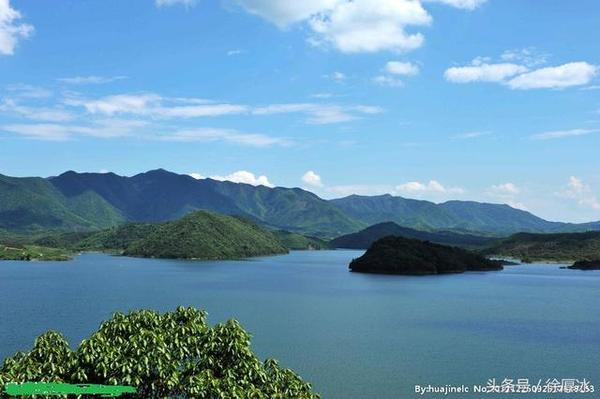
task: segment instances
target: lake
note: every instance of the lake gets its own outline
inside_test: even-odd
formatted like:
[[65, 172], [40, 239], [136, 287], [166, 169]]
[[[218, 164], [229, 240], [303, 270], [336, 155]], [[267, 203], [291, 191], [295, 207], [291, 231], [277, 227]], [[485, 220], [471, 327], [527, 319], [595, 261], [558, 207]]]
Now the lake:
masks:
[[[74, 346], [115, 311], [149, 308], [165, 311], [180, 305], [191, 305], [208, 310], [211, 324], [236, 317], [253, 335], [252, 347], [263, 358], [273, 356], [311, 382], [323, 398], [426, 398], [445, 397], [440, 394], [416, 395], [415, 385], [486, 385], [488, 379], [529, 378], [531, 382], [553, 378], [586, 378], [600, 390], [600, 273], [559, 269], [558, 265], [535, 264], [507, 267], [504, 271], [421, 277], [367, 275], [347, 272], [348, 263], [362, 251], [298, 251], [285, 255], [241, 261], [200, 262], [127, 258], [92, 253], [80, 255], [70, 262], [0, 262], [0, 358], [31, 347], [35, 337], [49, 329], [60, 330]], [[481, 398], [481, 394], [451, 394], [446, 397]], [[593, 397], [598, 394], [570, 394], [563, 397]]]

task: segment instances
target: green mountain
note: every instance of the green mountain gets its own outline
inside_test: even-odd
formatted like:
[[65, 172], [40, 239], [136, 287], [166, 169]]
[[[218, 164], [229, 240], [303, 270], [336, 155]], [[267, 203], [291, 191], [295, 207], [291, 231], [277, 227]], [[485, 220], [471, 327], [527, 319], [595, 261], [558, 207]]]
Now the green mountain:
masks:
[[449, 201], [441, 204], [392, 196], [388, 194], [379, 196], [360, 196], [354, 195], [330, 201], [352, 218], [371, 224], [392, 221], [400, 225], [420, 230], [451, 230], [461, 232], [474, 232], [499, 236], [507, 235], [522, 231], [535, 232], [582, 231], [600, 229], [600, 223], [592, 223], [579, 225], [547, 221], [528, 212], [513, 208], [507, 205], [481, 203], [469, 201]]
[[432, 232], [417, 230], [401, 226], [393, 222], [384, 222], [369, 227], [358, 232], [342, 236], [330, 241], [330, 245], [336, 248], [361, 249], [369, 248], [375, 241], [387, 236], [397, 236], [433, 242], [440, 244], [465, 247], [478, 247], [486, 245], [496, 240], [494, 238], [474, 235], [457, 233], [449, 231], [442, 231]]
[[553, 261], [566, 261], [595, 260], [600, 259], [600, 231], [575, 233], [542, 234], [520, 233], [499, 241], [496, 244], [485, 250], [486, 254], [517, 258], [527, 262], [532, 261], [546, 260]]
[[84, 190], [72, 196], [66, 196], [47, 179], [39, 178], [17, 178], [0, 175], [0, 229], [15, 231], [28, 232], [44, 229], [83, 230], [105, 228], [121, 223], [124, 219], [121, 213], [99, 195], [89, 190]]
[[274, 228], [327, 237], [335, 236], [363, 228], [364, 224], [350, 218], [330, 203], [307, 191], [296, 188], [273, 188], [205, 179], [198, 180], [186, 175], [180, 175], [160, 169], [128, 177], [119, 176], [111, 173], [105, 174], [67, 172], [57, 177], [51, 178], [50, 182], [67, 198], [77, 197], [86, 192], [94, 192], [121, 212], [128, 221], [141, 222], [167, 221], [177, 219], [194, 210], [203, 209], [225, 214], [237, 215]]
[[600, 230], [600, 222], [576, 225], [546, 221], [527, 212], [502, 205], [460, 201], [451, 201], [441, 204], [386, 195], [369, 197], [356, 195], [328, 201], [300, 188], [267, 187], [204, 179], [200, 180], [159, 169], [129, 177], [119, 176], [113, 173], [78, 173], [71, 171], [49, 178], [13, 178], [0, 175], [0, 230], [29, 233], [42, 230], [85, 231], [107, 228], [126, 222], [160, 222], [178, 219], [194, 210], [205, 210], [242, 217], [274, 230], [282, 230], [328, 239], [355, 232], [377, 223], [394, 222], [402, 226], [425, 231], [451, 230], [456, 232], [483, 235], [505, 236], [517, 232], [564, 232]]
[[467, 271], [480, 271], [499, 270], [503, 268], [500, 262], [487, 259], [480, 255], [457, 247], [453, 247], [417, 240], [394, 236], [388, 236], [374, 242], [364, 255], [352, 261], [349, 266], [350, 270], [354, 272], [389, 274], [420, 275], [431, 274], [460, 273]]
[[230, 259], [286, 253], [287, 251], [275, 235], [249, 222], [236, 217], [221, 215], [205, 211], [196, 211], [176, 221], [162, 223], [142, 238], [131, 243], [124, 251], [124, 255], [131, 256], [166, 258], [197, 259]]

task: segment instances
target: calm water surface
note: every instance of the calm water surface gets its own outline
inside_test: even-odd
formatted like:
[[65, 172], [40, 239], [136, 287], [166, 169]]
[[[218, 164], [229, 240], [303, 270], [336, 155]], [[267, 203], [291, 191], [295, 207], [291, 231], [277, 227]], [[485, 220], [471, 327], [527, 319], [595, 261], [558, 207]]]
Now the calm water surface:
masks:
[[[212, 323], [236, 317], [253, 335], [253, 347], [262, 358], [273, 357], [297, 371], [325, 398], [415, 398], [414, 384], [485, 385], [489, 378], [527, 378], [534, 380], [552, 378], [587, 378], [600, 389], [600, 272], [560, 270], [557, 265], [531, 265], [511, 267], [499, 272], [423, 277], [383, 276], [348, 273], [347, 265], [360, 251], [293, 252], [288, 255], [242, 261], [194, 262], [126, 258], [97, 254], [84, 254], [69, 262], [0, 262], [0, 358], [30, 348], [35, 337], [49, 329], [61, 330], [74, 346], [97, 328], [101, 320], [109, 318], [112, 312], [143, 308], [171, 310], [178, 305], [191, 305], [206, 309]], [[482, 397], [478, 395], [448, 395], [461, 398]], [[589, 395], [570, 395], [566, 397], [597, 397], [598, 393]], [[509, 395], [487, 395], [483, 397], [504, 397]], [[440, 395], [424, 395], [428, 398], [444, 397]]]

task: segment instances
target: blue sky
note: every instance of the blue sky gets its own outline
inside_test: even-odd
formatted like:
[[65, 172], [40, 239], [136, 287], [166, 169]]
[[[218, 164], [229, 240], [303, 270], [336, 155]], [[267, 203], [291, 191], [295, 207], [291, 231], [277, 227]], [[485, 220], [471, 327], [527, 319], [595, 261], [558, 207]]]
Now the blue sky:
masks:
[[0, 0], [0, 173], [17, 176], [51, 176], [67, 170], [108, 171], [129, 175], [160, 167], [177, 172], [259, 184], [304, 187], [327, 199], [352, 194], [391, 194], [437, 201], [456, 199], [504, 203], [525, 209], [551, 220], [578, 221], [600, 220], [600, 44], [597, 27], [600, 8], [598, 1], [524, 0], [305, 0], [301, 2], [266, 0], [202, 0], [72, 1]]

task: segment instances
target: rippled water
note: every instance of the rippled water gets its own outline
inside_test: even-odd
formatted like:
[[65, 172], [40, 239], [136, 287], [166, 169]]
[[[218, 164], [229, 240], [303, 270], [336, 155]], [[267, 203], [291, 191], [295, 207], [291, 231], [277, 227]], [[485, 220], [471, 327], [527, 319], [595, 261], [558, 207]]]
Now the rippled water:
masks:
[[[557, 265], [534, 264], [507, 268], [500, 272], [421, 277], [383, 276], [349, 273], [347, 267], [350, 260], [362, 252], [340, 251], [293, 252], [289, 255], [259, 258], [247, 261], [195, 262], [125, 258], [98, 254], [85, 254], [68, 263], [0, 262], [0, 358], [31, 347], [34, 337], [48, 329], [61, 330], [74, 346], [114, 312], [140, 308], [170, 310], [179, 305], [192, 305], [208, 310], [211, 323], [237, 317], [253, 335], [253, 347], [261, 357], [276, 357], [284, 365], [298, 371], [325, 398], [414, 398], [414, 384], [457, 385], [485, 384], [489, 378], [528, 378], [534, 380], [553, 378], [587, 378], [600, 389], [600, 273], [558, 269]], [[461, 394], [447, 397], [474, 398], [483, 396]], [[596, 397], [592, 395], [564, 395], [568, 397]], [[430, 399], [443, 395], [424, 395]]]

